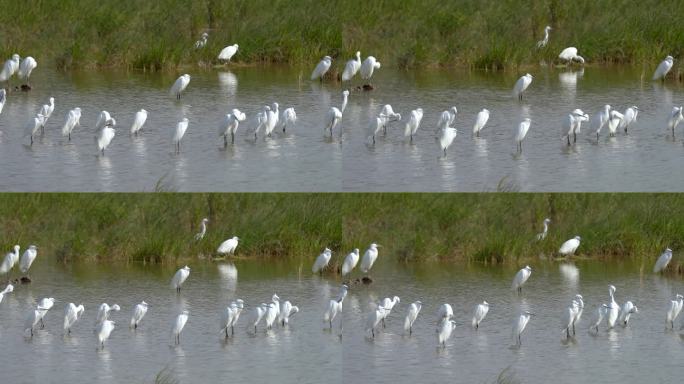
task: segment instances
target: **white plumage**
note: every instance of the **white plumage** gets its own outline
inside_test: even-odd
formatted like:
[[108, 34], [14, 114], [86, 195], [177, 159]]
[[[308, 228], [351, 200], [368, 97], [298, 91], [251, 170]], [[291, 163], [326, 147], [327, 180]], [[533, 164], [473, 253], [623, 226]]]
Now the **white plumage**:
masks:
[[322, 80], [325, 74], [327, 73], [331, 66], [332, 62], [332, 60], [330, 56], [325, 56], [316, 66], [313, 71], [311, 75], [311, 80], [314, 80], [318, 79]]
[[28, 249], [26, 249], [21, 258], [19, 267], [22, 273], [26, 274], [37, 256], [37, 247], [34, 245], [30, 245]]
[[71, 333], [71, 327], [77, 322], [84, 311], [84, 306], [81, 304], [77, 306], [73, 303], [66, 304], [64, 318], [63, 327], [65, 334]]
[[141, 131], [146, 121], [148, 116], [148, 112], [144, 109], [142, 109], [135, 113], [133, 122], [130, 129], [130, 133], [133, 134], [137, 135], [139, 131]]
[[670, 300], [668, 308], [666, 312], [666, 321], [667, 325], [671, 327], [672, 330], [674, 330], [674, 323], [681, 312], [684, 305], [684, 298], [681, 294], [677, 294], [674, 300]]
[[239, 239], [237, 236], [235, 236], [229, 239], [228, 239], [221, 243], [217, 249], [217, 253], [220, 254], [234, 254], [235, 251], [238, 245]]
[[569, 255], [573, 255], [580, 244], [581, 238], [580, 236], [575, 236], [575, 237], [564, 242], [559, 249], [558, 253], [565, 256]]
[[19, 78], [24, 79], [28, 83], [29, 78], [33, 70], [37, 67], [37, 63], [35, 59], [30, 56], [26, 56], [21, 62], [18, 68], [17, 74]]
[[179, 292], [180, 292], [181, 288], [181, 287], [186, 280], [189, 276], [190, 272], [190, 268], [187, 265], [182, 268], [179, 269], [174, 275], [171, 281], [171, 286]]
[[490, 305], [486, 300], [481, 303], [476, 305], [473, 314], [472, 325], [475, 329], [479, 329], [479, 324], [483, 321], [487, 314], [489, 310]]
[[148, 311], [148, 303], [143, 301], [136, 305], [133, 310], [132, 316], [130, 322], [130, 328], [137, 329], [139, 324]]
[[224, 119], [222, 123], [219, 128], [219, 135], [224, 137], [224, 146], [227, 146], [227, 138], [229, 134], [231, 138], [231, 143], [234, 143], [234, 139], [240, 122], [246, 121], [246, 115], [238, 109], [233, 109], [230, 114], [226, 114]]
[[438, 345], [446, 346], [446, 341], [450, 338], [452, 333], [456, 326], [456, 322], [447, 318], [441, 320], [438, 335]]
[[372, 56], [368, 56], [363, 62], [360, 68], [360, 74], [362, 79], [367, 80], [371, 78], [373, 74], [375, 69], [381, 68], [381, 64], [376, 58]]
[[408, 311], [404, 321], [404, 331], [412, 335], [412, 328], [413, 324], [417, 318], [422, 308], [422, 301], [416, 301], [409, 305]]
[[530, 318], [532, 314], [529, 312], [525, 311], [518, 316], [515, 320], [513, 324], [512, 333], [513, 333], [513, 337], [516, 341], [517, 345], [521, 345], [521, 336], [529, 322]]
[[672, 250], [668, 247], [659, 257], [654, 266], [653, 271], [654, 273], [658, 273], [664, 270], [672, 259]]
[[653, 75], [652, 80], [656, 80], [660, 79], [664, 80], [666, 76], [669, 72], [673, 66], [673, 57], [668, 55], [658, 66]]
[[348, 61], [346, 64], [342, 74], [341, 81], [348, 81], [352, 79], [357, 73], [361, 67], [362, 64], [361, 59], [361, 54], [358, 50], [356, 53], [356, 58]]
[[522, 100], [523, 96], [523, 94], [529, 86], [533, 80], [533, 76], [528, 73], [524, 75], [518, 79], [514, 86], [513, 92], [514, 96], [515, 96]]
[[180, 344], [180, 336], [188, 320], [189, 315], [189, 311], [185, 310], [178, 314], [173, 323], [172, 328], [172, 333], [174, 337], [176, 344]]
[[518, 271], [515, 276], [512, 283], [512, 290], [516, 290], [521, 291], [523, 286], [529, 278], [533, 269], [528, 265]]
[[519, 151], [522, 151], [522, 143], [526, 136], [529, 130], [531, 122], [531, 119], [527, 118], [526, 118], [521, 122], [519, 123], [515, 132], [515, 134], [514, 138], [518, 146]]
[[8, 81], [14, 74], [18, 71], [20, 63], [20, 56], [17, 54], [13, 54], [12, 58], [6, 61], [4, 64], [2, 71], [0, 71], [0, 82]]
[[239, 46], [238, 44], [233, 44], [222, 49], [219, 54], [218, 57], [219, 60], [230, 61], [235, 54], [237, 53]]
[[343, 277], [350, 273], [354, 269], [358, 262], [360, 257], [360, 252], [358, 248], [356, 248], [350, 253], [346, 256], [341, 269], [341, 273]]
[[412, 142], [413, 137], [416, 133], [419, 127], [423, 117], [423, 108], [418, 108], [411, 111], [409, 120], [406, 124], [404, 134], [405, 137], [408, 136]]
[[378, 248], [377, 250], [378, 245], [373, 242], [365, 252], [362, 259], [361, 263], [360, 268], [363, 273], [368, 273], [374, 264], [377, 259], [378, 255]]
[[182, 75], [175, 81], [170, 90], [170, 93], [178, 99], [182, 98], [181, 97], [182, 92], [187, 88], [191, 79], [190, 75], [186, 74], [185, 74], [183, 75]]
[[375, 309], [369, 313], [366, 323], [365, 331], [371, 333], [371, 337], [375, 338], [375, 330], [379, 324], [384, 318], [386, 316], [386, 312], [382, 305], [377, 305]]
[[[312, 271], [313, 273], [317, 273], [322, 272], [323, 268], [324, 270], [328, 265], [332, 255], [332, 251], [330, 249], [326, 248], [325, 249], [316, 259], [312, 267]], [[344, 271], [343, 274], [344, 276]]]
[[290, 316], [294, 314], [299, 312], [299, 308], [297, 306], [293, 306], [290, 301], [285, 300], [281, 305], [278, 317], [278, 322], [283, 326], [288, 325]]
[[473, 134], [477, 136], [479, 136], [481, 131], [485, 126], [489, 119], [490, 115], [490, 113], [488, 109], [483, 108], [482, 110], [478, 112], [475, 122], [473, 126]]

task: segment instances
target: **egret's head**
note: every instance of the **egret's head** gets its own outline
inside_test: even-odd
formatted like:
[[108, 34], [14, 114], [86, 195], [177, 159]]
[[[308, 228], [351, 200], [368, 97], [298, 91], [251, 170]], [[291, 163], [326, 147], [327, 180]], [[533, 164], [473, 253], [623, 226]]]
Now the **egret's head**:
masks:
[[280, 299], [278, 295], [274, 293], [273, 297], [272, 295], [272, 300], [275, 301], [279, 301], [279, 299]]
[[616, 291], [616, 287], [612, 285], [609, 285], [609, 292], [614, 293]]
[[13, 54], [12, 59], [14, 61], [18, 61], [16, 62], [20, 61], [20, 56], [17, 54]]
[[528, 72], [525, 76], [529, 78], [533, 78], [534, 77], [530, 74]]
[[487, 306], [489, 306], [489, 303], [487, 301], [483, 301], [482, 304], [482, 305]]
[[140, 304], [143, 306], [147, 307], [148, 305], [148, 303], [147, 303], [143, 300]]
[[580, 241], [581, 239], [581, 237], [579, 236], [575, 236], [574, 239]]
[[544, 223], [551, 223], [551, 219], [549, 218], [545, 218], [544, 221]]
[[208, 38], [208, 33], [204, 32], [201, 36], [205, 39]]
[[237, 241], [240, 240], [238, 236], [234, 236], [233, 239]]
[[187, 316], [188, 314], [189, 316], [189, 312], [188, 310], [184, 310], [180, 313]]
[[349, 95], [350, 91], [349, 93], [349, 90], [344, 90], [343, 92], [343, 96], [345, 96], [345, 97]]
[[20, 247], [19, 245], [15, 245], [14, 248], [15, 252], [19, 252], [20, 248]]
[[419, 300], [418, 299], [415, 303], [415, 304], [422, 305], [422, 302]]
[[532, 268], [528, 265], [526, 265], [524, 269], [529, 270], [527, 271], [532, 271]]
[[330, 61], [332, 60], [330, 56], [326, 55], [327, 56], [324, 56], [323, 60], [326, 61]]
[[684, 296], [680, 295], [682, 294], [677, 294], [676, 297], [676, 299], [684, 299]]
[[358, 248], [355, 248], [353, 252], [357, 255], [359, 255], [360, 251]]
[[239, 46], [238, 44], [234, 44], [234, 46], [236, 49], [240, 47]]
[[356, 53], [356, 57], [360, 59], [361, 54], [360, 51], [357, 51]]
[[111, 308], [111, 310], [116, 311], [120, 311], [120, 306], [118, 304], [114, 304]]
[[669, 247], [664, 251], [667, 253], [672, 253], [672, 251]]
[[545, 31], [549, 31], [553, 29], [551, 27], [547, 25], [545, 28]]
[[664, 59], [667, 61], [671, 62], [673, 61], [673, 57], [669, 55]]
[[183, 269], [184, 269], [184, 270], [189, 272], [190, 270], [190, 269], [186, 264]]

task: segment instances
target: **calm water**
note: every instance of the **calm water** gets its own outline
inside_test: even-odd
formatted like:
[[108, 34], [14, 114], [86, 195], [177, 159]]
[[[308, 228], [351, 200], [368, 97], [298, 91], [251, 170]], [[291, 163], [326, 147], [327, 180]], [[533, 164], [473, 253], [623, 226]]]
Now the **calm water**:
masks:
[[[524, 191], [680, 191], [684, 189], [684, 168], [678, 165], [684, 153], [681, 139], [673, 140], [665, 126], [666, 117], [672, 106], [684, 103], [684, 89], [676, 84], [663, 85], [641, 80], [641, 70], [587, 68], [583, 73], [546, 69], [538, 70], [524, 102], [518, 102], [509, 94], [518, 74], [431, 72], [379, 70], [374, 81], [378, 89], [371, 92], [353, 92], [342, 122], [344, 133], [331, 139], [324, 136], [321, 122], [331, 105], [340, 106], [340, 85], [299, 81], [300, 72], [291, 69], [265, 68], [235, 68], [228, 72], [193, 72], [191, 84], [181, 102], [176, 102], [167, 94], [176, 74], [57, 72], [44, 68], [33, 75], [34, 91], [11, 93], [0, 118], [0, 191], [150, 191], [158, 184], [167, 190], [192, 191], [492, 191], [499, 185]], [[560, 137], [560, 119], [577, 106], [592, 115], [607, 103], [622, 111], [633, 104], [640, 107], [639, 119], [627, 135], [621, 133], [615, 138], [602, 137], [598, 143], [587, 125], [575, 146], [568, 148]], [[411, 110], [421, 106], [426, 113], [413, 145], [404, 138], [402, 122], [371, 146], [367, 145], [368, 121], [388, 102], [407, 119]], [[282, 109], [294, 105], [300, 122], [290, 133], [254, 141], [249, 131], [255, 127], [255, 112], [276, 100]], [[459, 134], [445, 159], [436, 144], [434, 131], [440, 111], [457, 105]], [[104, 156], [99, 156], [93, 141], [95, 120], [102, 109], [108, 110], [118, 121], [117, 135]], [[25, 124], [52, 95], [57, 105], [44, 133], [31, 148], [23, 134]], [[224, 150], [216, 129], [223, 115], [236, 106], [249, 116], [241, 126], [235, 144]], [[82, 127], [76, 129], [70, 143], [59, 134], [66, 112], [77, 106], [83, 108]], [[524, 116], [534, 120], [521, 155], [516, 155], [511, 131]], [[171, 131], [183, 116], [191, 121], [180, 154], [174, 154]], [[143, 107], [150, 113], [143, 134], [137, 138], [127, 135], [135, 112]], [[492, 114], [480, 139], [470, 137], [475, 114], [485, 106]]]
[[[529, 382], [577, 383], [582, 382], [677, 382], [684, 356], [684, 342], [678, 332], [664, 331], [664, 308], [671, 297], [684, 291], [683, 281], [638, 274], [638, 266], [621, 264], [582, 263], [576, 275], [553, 263], [538, 263], [521, 297], [508, 290], [515, 270], [474, 266], [433, 264], [423, 266], [395, 264], [380, 259], [374, 270], [375, 283], [370, 286], [353, 286], [344, 304], [342, 338], [323, 329], [322, 314], [326, 302], [338, 293], [338, 279], [313, 277], [308, 273], [297, 274], [298, 265], [237, 263], [237, 275], [229, 264], [196, 263], [180, 297], [168, 284], [174, 269], [50, 265], [45, 259], [37, 261], [33, 271], [34, 284], [20, 286], [0, 304], [0, 343], [6, 352], [0, 362], [4, 383], [56, 382], [152, 382], [156, 373], [166, 366], [181, 382], [262, 382], [268, 381], [314, 383], [325, 377], [327, 382], [365, 382], [392, 383], [431, 382], [491, 382], [507, 367], [519, 379]], [[217, 329], [219, 310], [231, 300], [242, 297], [248, 305], [267, 301], [274, 292], [301, 308], [288, 327], [251, 335], [245, 329], [248, 312], [244, 312], [234, 338], [224, 343]], [[617, 286], [616, 301], [632, 300], [640, 309], [627, 327], [590, 335], [586, 329], [597, 305], [608, 300], [607, 284]], [[387, 328], [372, 341], [364, 337], [363, 329], [370, 301], [394, 295], [402, 298], [389, 317]], [[97, 307], [103, 301], [120, 304], [123, 310], [110, 316], [118, 324], [104, 350], [97, 350], [93, 326]], [[23, 338], [21, 330], [24, 318], [36, 300], [49, 295], [59, 300], [46, 318], [46, 327], [31, 339]], [[582, 292], [587, 306], [573, 342], [562, 342], [559, 318], [573, 295]], [[437, 348], [434, 327], [436, 309], [444, 301], [453, 304], [458, 325], [445, 350]], [[523, 337], [523, 347], [514, 349], [510, 333], [512, 316], [523, 308], [536, 313]], [[61, 336], [63, 306], [70, 301], [85, 304], [86, 312], [69, 337]], [[173, 346], [169, 330], [172, 317], [184, 307], [191, 312], [180, 346]], [[402, 334], [403, 317], [410, 302], [421, 299], [424, 305], [410, 338]], [[484, 299], [493, 304], [489, 314], [476, 333], [469, 326], [472, 305]], [[137, 333], [129, 330], [127, 325], [133, 305], [143, 299], [150, 303], [150, 309]]]

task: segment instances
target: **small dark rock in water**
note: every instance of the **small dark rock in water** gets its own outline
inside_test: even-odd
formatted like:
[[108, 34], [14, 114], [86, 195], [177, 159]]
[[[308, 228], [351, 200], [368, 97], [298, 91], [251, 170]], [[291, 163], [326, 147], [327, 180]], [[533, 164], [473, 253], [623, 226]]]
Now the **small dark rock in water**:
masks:
[[21, 86], [21, 90], [24, 91], [29, 91], [33, 88], [30, 85], [26, 84], [22, 85]]
[[20, 282], [23, 284], [27, 284], [31, 283], [32, 280], [29, 277], [25, 276], [20, 278]]
[[371, 278], [367, 277], [363, 277], [361, 280], [363, 284], [370, 284], [374, 281]]
[[365, 91], [369, 91], [374, 90], [374, 87], [370, 84], [367, 84], [363, 85], [362, 89]]

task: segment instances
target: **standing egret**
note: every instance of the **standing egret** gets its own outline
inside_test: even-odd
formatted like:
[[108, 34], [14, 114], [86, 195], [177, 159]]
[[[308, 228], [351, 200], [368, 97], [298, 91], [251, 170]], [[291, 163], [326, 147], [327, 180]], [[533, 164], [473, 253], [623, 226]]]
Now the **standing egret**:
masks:
[[575, 237], [564, 242], [559, 249], [558, 253], [564, 256], [566, 256], [573, 255], [579, 246], [580, 245], [581, 237], [579, 236], [575, 236]]
[[326, 116], [326, 124], [323, 131], [329, 131], [332, 138], [334, 128], [338, 125], [342, 118], [342, 114], [344, 113], [346, 106], [348, 102], [349, 90], [344, 90], [342, 94], [343, 98], [341, 108], [331, 107], [328, 112]]
[[620, 322], [623, 327], [627, 326], [631, 315], [634, 314], [638, 313], [638, 309], [636, 305], [635, 305], [630, 301], [626, 301], [623, 305], [620, 315]]
[[[337, 298], [330, 300], [326, 309], [323, 316], [323, 320], [329, 324], [330, 329], [332, 329], [332, 323], [337, 314], [342, 312], [342, 306], [344, 299], [347, 295], [348, 287], [345, 283], [340, 287], [340, 291]], [[341, 320], [340, 322], [340, 328], [342, 328]]]
[[677, 127], [684, 119], [683, 111], [684, 107], [680, 106], [678, 107], [674, 107], [669, 115], [668, 122], [668, 129], [669, 127], [672, 131], [672, 135], [674, 139], [675, 136], [675, 130]]
[[636, 106], [632, 106], [628, 108], [627, 108], [624, 113], [624, 118], [621, 125], [621, 128], [624, 129], [624, 132], [627, 133], [629, 125], [633, 124], [636, 121], [639, 110], [640, 109]]
[[[317, 257], [312, 267], [313, 274], [318, 273], [322, 274], [322, 272], [328, 265], [331, 259], [332, 252], [329, 248], [325, 248], [323, 252]], [[344, 274], [344, 268], [343, 270], [343, 276]]]
[[610, 302], [608, 305], [607, 316], [607, 320], [609, 328], [610, 329], [614, 328], [616, 321], [617, 321], [620, 308], [614, 298], [614, 294], [616, 290], [615, 286], [609, 284], [609, 290]]
[[38, 303], [37, 307], [40, 311], [41, 309], [39, 323], [40, 321], [41, 327], [39, 328], [43, 329], [45, 325], [44, 324], [43, 319], [46, 315], [49, 310], [53, 307], [56, 300], [53, 298], [42, 298]]
[[233, 327], [234, 328], [237, 324], [239, 318], [244, 308], [244, 301], [241, 299], [237, 299], [236, 301], [235, 299], [236, 309], [231, 325], [230, 323], [231, 330], [232, 334], [234, 331]]
[[481, 130], [484, 128], [487, 123], [489, 119], [490, 113], [488, 109], [484, 108], [482, 110], [478, 112], [475, 122], [473, 126], [473, 135], [479, 137], [480, 135]]
[[666, 314], [666, 323], [670, 326], [673, 331], [674, 329], [674, 323], [677, 318], [682, 310], [684, 303], [684, 297], [680, 294], [676, 294], [675, 300], [671, 300], [668, 307]]
[[370, 79], [372, 76], [375, 69], [381, 68], [381, 64], [376, 58], [372, 56], [368, 56], [363, 62], [360, 68], [360, 74], [362, 79], [369, 82], [368, 86], [370, 86]]
[[255, 307], [250, 316], [249, 321], [250, 329], [253, 325], [255, 335], [257, 332], [257, 327], [259, 323], [264, 316], [268, 312], [269, 307], [273, 305], [272, 303], [268, 304], [262, 302], [260, 306]]
[[12, 252], [7, 253], [4, 258], [2, 263], [0, 265], [0, 274], [8, 274], [8, 282], [9, 280], [9, 273], [15, 264], [19, 261], [20, 249], [20, 245], [15, 245]]
[[39, 114], [43, 115], [43, 117], [44, 117], [42, 122], [41, 131], [44, 132], [44, 128], [47, 122], [54, 110], [55, 106], [54, 99], [55, 101], [54, 97], [50, 97], [49, 100], [49, 104], [44, 104], [41, 108]]
[[518, 151], [522, 153], [522, 144], [530, 127], [531, 122], [531, 118], [526, 118], [521, 122], [520, 122], [516, 129], [514, 138], [517, 144]]
[[442, 151], [445, 157], [447, 154], [447, 149], [450, 147], [457, 135], [457, 131], [454, 127], [444, 126], [441, 130], [439, 138], [439, 144]]
[[579, 310], [579, 303], [575, 300], [573, 300], [568, 308], [567, 307], [563, 313], [563, 316], [561, 320], [561, 328], [565, 331], [567, 340], [570, 338], [570, 329], [574, 326], [575, 318]]
[[365, 328], [366, 332], [370, 332], [373, 339], [375, 336], [375, 330], [386, 315], [386, 310], [382, 305], [378, 304], [374, 310], [370, 313], [367, 319]]
[[385, 124], [385, 120], [384, 116], [382, 117], [375, 117], [371, 118], [368, 129], [370, 133], [369, 139], [372, 139], [373, 146], [376, 142], [376, 141], [375, 137], [384, 126]]
[[371, 243], [369, 247], [365, 252], [361, 261], [360, 269], [364, 273], [368, 274], [373, 265], [377, 259], [378, 255], [378, 247], [381, 247], [375, 243]]
[[0, 83], [5, 81], [9, 82], [10, 78], [18, 71], [20, 64], [20, 56], [17, 54], [13, 54], [11, 59], [7, 60], [4, 64], [2, 71], [0, 71]]
[[284, 109], [279, 120], [279, 124], [282, 128], [282, 132], [286, 132], [288, 127], [291, 128], [295, 126], [297, 119], [296, 110], [292, 107]]
[[107, 303], [103, 303], [99, 306], [98, 311], [96, 317], [96, 325], [100, 324], [104, 321], [109, 319], [109, 315], [111, 311], [117, 312], [120, 311], [120, 306], [117, 304], [112, 305], [111, 308]]
[[188, 118], [184, 118], [179, 122], [177, 123], [172, 140], [175, 146], [177, 154], [178, 153], [180, 153], [180, 149], [181, 141], [188, 127]]
[[298, 306], [293, 306], [290, 301], [285, 300], [281, 305], [278, 317], [278, 322], [283, 326], [288, 325], [290, 316], [294, 315], [294, 314], [299, 312]]
[[43, 125], [44, 120], [44, 116], [40, 114], [36, 114], [33, 118], [31, 118], [25, 127], [25, 136], [30, 136], [30, 145], [32, 146], [34, 139], [33, 139], [37, 132]]
[[110, 144], [115, 135], [115, 129], [113, 128], [116, 124], [114, 119], [110, 119], [107, 123], [107, 125], [102, 128], [99, 132], [98, 136], [96, 138], [96, 142], [99, 150], [104, 155], [105, 150]]
[[595, 315], [594, 319], [592, 320], [592, 324], [590, 328], [590, 329], [595, 328], [597, 334], [599, 332], [598, 328], [603, 319], [607, 314], [610, 307], [609, 306], [605, 304], [601, 304], [598, 308]]
[[81, 304], [77, 306], [73, 303], [66, 304], [65, 311], [63, 327], [65, 334], [71, 334], [71, 328], [79, 319], [82, 315], [84, 311], [84, 306]]
[[437, 323], [439, 324], [442, 320], [446, 319], [450, 319], [454, 316], [453, 309], [451, 305], [447, 303], [443, 303], [439, 308], [437, 314]]
[[513, 337], [515, 339], [518, 346], [521, 346], [521, 336], [525, 329], [530, 319], [530, 317], [534, 315], [528, 311], [524, 311], [514, 321], [512, 329]]
[[66, 116], [66, 120], [64, 125], [62, 129], [62, 136], [68, 136], [68, 140], [71, 141], [71, 134], [76, 125], [80, 124], [81, 109], [77, 107], [69, 111]]
[[188, 277], [190, 273], [190, 269], [187, 265], [182, 268], [181, 268], [176, 272], [171, 281], [171, 284], [173, 288], [175, 288], [178, 293], [180, 293], [181, 287]]
[[266, 131], [265, 132], [270, 138], [271, 134], [278, 124], [279, 118], [279, 105], [276, 101], [272, 105], [271, 109], [267, 111]]
[[398, 296], [394, 296], [391, 300], [389, 297], [383, 299], [383, 300], [380, 305], [384, 308], [384, 315], [382, 318], [382, 323], [384, 329], [385, 327], [385, 319], [390, 315], [393, 308], [397, 303], [400, 303], [400, 299]]
[[583, 313], [584, 308], [585, 304], [584, 303], [583, 296], [579, 294], [575, 294], [574, 300], [578, 303], [578, 308], [577, 313], [572, 323], [573, 335], [575, 334], [575, 326], [580, 320]]
[[409, 135], [411, 143], [413, 141], [413, 137], [416, 133], [420, 125], [421, 121], [423, 117], [423, 108], [418, 108], [411, 111], [409, 120], [406, 124], [404, 134], [405, 137]]
[[220, 332], [225, 334], [226, 340], [229, 336], [228, 331], [229, 327], [231, 330], [231, 334], [234, 334], [234, 328], [233, 330], [234, 321], [237, 315], [238, 311], [238, 307], [237, 302], [232, 302], [229, 306], [225, 308], [221, 315], [220, 323], [221, 327]]
[[3, 109], [6, 102], [6, 91], [3, 87], [1, 90], [0, 88], [0, 114], [1, 114]]
[[133, 310], [132, 315], [130, 322], [130, 328], [137, 329], [139, 324], [148, 311], [148, 303], [144, 301], [136, 305]]
[[566, 48], [560, 53], [558, 57], [559, 59], [567, 64], [571, 64], [573, 61], [577, 61], [579, 63], [583, 64], [585, 61], [583, 57], [578, 55], [578, 51], [577, 48], [573, 47], [569, 47], [567, 48]]
[[673, 66], [673, 57], [668, 55], [658, 66], [653, 75], [652, 80], [656, 80], [660, 79], [663, 81], [665, 80], [666, 76], [670, 71]]
[[221, 50], [218, 56], [218, 59], [224, 61], [228, 61], [228, 63], [237, 52], [239, 47], [239, 45], [238, 44], [234, 44], [226, 47]]
[[601, 111], [594, 115], [591, 122], [591, 126], [595, 131], [598, 140], [600, 132], [604, 125], [608, 122], [610, 118], [611, 106], [606, 104]]
[[672, 250], [668, 247], [659, 257], [655, 265], [654, 266], [653, 271], [654, 273], [658, 273], [664, 270], [668, 265], [672, 258]]
[[104, 320], [98, 327], [96, 331], [99, 345], [103, 348], [106, 340], [108, 340], [111, 334], [115, 327], [115, 322], [110, 320]]
[[520, 292], [522, 291], [522, 287], [530, 277], [532, 270], [532, 268], [528, 265], [518, 271], [515, 276], [512, 283], [512, 289]]
[[615, 136], [618, 127], [623, 123], [624, 119], [624, 115], [617, 111], [613, 110], [611, 110], [610, 115], [610, 119], [608, 120], [608, 124], [609, 134], [611, 137]]
[[481, 303], [476, 305], [473, 313], [472, 322], [472, 327], [479, 330], [479, 325], [484, 319], [489, 311], [490, 305], [486, 300]]
[[446, 347], [446, 341], [450, 338], [452, 333], [456, 326], [456, 322], [447, 318], [441, 320], [440, 326], [438, 332], [438, 345], [441, 345], [442, 347]]
[[37, 247], [34, 245], [30, 245], [28, 249], [26, 249], [22, 256], [20, 260], [19, 268], [23, 274], [27, 275], [29, 269], [37, 256]]
[[144, 109], [142, 109], [135, 113], [134, 120], [130, 129], [130, 133], [132, 134], [137, 135], [139, 131], [141, 131], [146, 121], [148, 116], [148, 112]]
[[[25, 85], [29, 90], [31, 87], [29, 82], [29, 78], [33, 70], [37, 67], [37, 63], [35, 59], [30, 56], [26, 56], [21, 62], [18, 68], [17, 74], [19, 78], [25, 80], [26, 84]], [[21, 87], [24, 88], [24, 86]]]
[[549, 37], [549, 33], [552, 29], [551, 27], [547, 25], [544, 29], [544, 38], [541, 40], [537, 42], [537, 48], [541, 48], [545, 47], [548, 43]]
[[275, 322], [279, 314], [280, 308], [279, 297], [274, 294], [272, 299], [272, 303], [270, 303], [267, 309], [264, 317], [266, 325], [266, 328], [270, 330]]
[[200, 223], [200, 232], [198, 232], [195, 236], [195, 240], [197, 241], [202, 240], [206, 233], [207, 229], [207, 224], [210, 220], [207, 218], [203, 218]]
[[28, 333], [32, 337], [37, 326], [39, 322], [41, 322], [43, 318], [47, 311], [48, 310], [38, 307], [39, 308], [32, 309], [29, 313], [25, 321], [24, 330], [25, 335]]
[[208, 33], [204, 32], [201, 36], [199, 40], [196, 41], [194, 46], [196, 50], [197, 49], [200, 49], [205, 47], [207, 43], [208, 37]]
[[345, 68], [342, 74], [341, 78], [342, 82], [351, 80], [357, 73], [362, 65], [361, 58], [361, 54], [358, 50], [356, 53], [356, 58], [348, 61], [345, 66]]
[[173, 323], [172, 328], [172, 333], [174, 337], [175, 344], [180, 344], [180, 335], [188, 320], [189, 312], [190, 311], [184, 310], [179, 314], [177, 315]]
[[7, 286], [1, 291], [0, 292], [0, 302], [1, 304], [3, 300], [5, 295], [8, 293], [13, 292], [14, 288], [15, 287], [11, 284], [7, 284]]
[[331, 66], [332, 61], [331, 57], [326, 55], [316, 66], [313, 71], [311, 75], [311, 81], [318, 79], [322, 82], [326, 73], [327, 73]]
[[422, 301], [417, 301], [410, 304], [408, 310], [404, 323], [404, 331], [409, 333], [410, 336], [412, 333], [412, 327], [422, 307]]
[[239, 237], [235, 236], [229, 239], [228, 239], [221, 243], [217, 249], [217, 253], [220, 254], [224, 255], [229, 254], [234, 254], [236, 249], [238, 245]]
[[521, 100], [523, 99], [523, 94], [529, 86], [533, 80], [533, 76], [528, 73], [518, 79], [514, 86], [513, 92], [514, 96]]
[[393, 107], [389, 104], [385, 104], [382, 108], [379, 116], [382, 120], [383, 133], [386, 134], [387, 128], [391, 126], [391, 123], [397, 121], [401, 120], [401, 114], [394, 112]]
[[268, 130], [269, 118], [269, 114], [271, 110], [271, 106], [264, 106], [261, 112], [257, 113], [255, 117], [257, 124], [254, 130], [254, 136], [256, 142], [258, 134], [263, 127], [264, 132]]
[[231, 144], [234, 144], [234, 139], [240, 122], [246, 121], [246, 115], [238, 109], [233, 109], [231, 113], [226, 115], [219, 128], [219, 135], [224, 137], [224, 147], [227, 147], [227, 138], [229, 134], [231, 138]]
[[186, 89], [191, 79], [190, 75], [186, 74], [184, 74], [179, 77], [174, 83], [170, 90], [170, 94], [174, 96], [179, 100], [180, 100], [182, 92]]
[[545, 218], [543, 222], [543, 231], [537, 234], [536, 237], [537, 240], [540, 241], [545, 239], [547, 235], [548, 231], [548, 226], [551, 222], [552, 221], [548, 218]]
[[581, 126], [581, 122], [589, 120], [589, 116], [579, 109], [575, 109], [572, 113], [568, 115], [563, 119], [562, 124], [562, 133], [564, 138], [567, 138], [567, 142], [570, 147], [571, 144], [570, 139], [571, 135], [573, 138], [573, 142], [576, 142], [576, 138]]
[[342, 266], [341, 271], [342, 276], [349, 274], [354, 269], [358, 262], [360, 257], [360, 252], [358, 248], [356, 248], [346, 256]]

